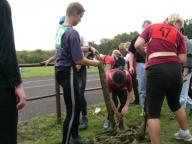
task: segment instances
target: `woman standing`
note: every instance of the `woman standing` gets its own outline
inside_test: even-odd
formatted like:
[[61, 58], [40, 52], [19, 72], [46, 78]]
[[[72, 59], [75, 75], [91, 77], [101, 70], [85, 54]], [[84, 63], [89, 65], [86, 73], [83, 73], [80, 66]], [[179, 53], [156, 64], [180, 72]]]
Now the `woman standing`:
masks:
[[183, 35], [178, 31], [183, 27], [184, 23], [183, 19], [177, 14], [173, 14], [167, 18], [166, 22], [158, 24], [154, 24], [145, 29], [137, 40], [135, 46], [140, 53], [145, 53], [143, 46], [147, 42], [147, 54], [148, 58], [147, 67], [147, 91], [146, 106], [146, 110], [148, 121], [147, 121], [149, 128], [149, 133], [152, 144], [160, 144], [160, 114], [162, 105], [165, 97], [166, 97], [168, 105], [172, 112], [176, 115], [176, 119], [179, 124], [180, 128], [179, 132], [175, 134], [175, 139], [180, 139], [186, 141], [192, 141], [192, 137], [189, 131], [189, 129], [185, 111], [181, 106], [179, 101], [182, 85], [182, 67], [181, 63], [185, 63], [186, 59], [186, 50], [185, 43]]

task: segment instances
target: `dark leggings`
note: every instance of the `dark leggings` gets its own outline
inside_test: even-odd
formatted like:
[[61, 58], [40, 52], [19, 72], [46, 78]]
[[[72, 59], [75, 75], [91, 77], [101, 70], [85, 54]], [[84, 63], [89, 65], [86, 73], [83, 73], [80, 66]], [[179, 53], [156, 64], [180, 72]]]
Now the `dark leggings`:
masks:
[[178, 110], [181, 106], [180, 105], [179, 99], [182, 87], [182, 68], [181, 64], [176, 63], [172, 62], [174, 63], [168, 63], [155, 65], [150, 67], [147, 71], [147, 91], [146, 104], [146, 108], [147, 118], [150, 119], [160, 118], [160, 114], [162, 105], [165, 97], [166, 97], [168, 105], [172, 112], [174, 112]]
[[85, 93], [86, 83], [87, 78], [86, 77], [87, 73], [86, 70], [86, 66], [81, 66], [81, 68], [77, 73], [78, 80], [80, 92], [81, 100], [81, 107], [82, 115], [85, 116], [87, 115], [87, 104], [84, 93]]
[[70, 139], [71, 134], [73, 138], [77, 138], [78, 136], [79, 117], [80, 115], [80, 97], [79, 88], [76, 70], [75, 67], [65, 67], [63, 68], [56, 68], [56, 78], [59, 84], [62, 86], [64, 94], [64, 99], [66, 106], [66, 117], [63, 126], [63, 139], [62, 144], [68, 144]]

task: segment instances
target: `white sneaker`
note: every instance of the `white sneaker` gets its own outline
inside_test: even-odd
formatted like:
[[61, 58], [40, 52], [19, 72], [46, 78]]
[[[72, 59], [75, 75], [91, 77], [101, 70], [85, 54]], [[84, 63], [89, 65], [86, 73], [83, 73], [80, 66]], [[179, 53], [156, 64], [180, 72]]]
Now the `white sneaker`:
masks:
[[183, 135], [180, 131], [174, 134], [175, 138], [175, 139], [180, 140], [189, 141], [187, 142], [192, 142], [192, 137], [190, 133], [186, 135]]
[[106, 129], [108, 129], [110, 126], [110, 121], [109, 120], [105, 120], [104, 125], [103, 123], [103, 128]]

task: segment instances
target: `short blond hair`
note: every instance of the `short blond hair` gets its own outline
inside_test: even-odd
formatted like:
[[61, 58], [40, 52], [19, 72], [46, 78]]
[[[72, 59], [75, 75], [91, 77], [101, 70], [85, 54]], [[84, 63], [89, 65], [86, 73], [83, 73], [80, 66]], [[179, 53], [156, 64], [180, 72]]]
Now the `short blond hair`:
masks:
[[113, 56], [119, 57], [118, 58], [123, 56], [119, 50], [113, 50], [112, 55]]
[[129, 42], [124, 43], [124, 48], [128, 48], [129, 49], [131, 42], [127, 41]]
[[166, 22], [174, 26], [178, 25], [178, 24], [182, 27], [184, 27], [184, 21], [182, 17], [178, 14], [174, 14], [170, 15], [168, 18], [167, 16]]
[[124, 48], [124, 44], [126, 43], [120, 43], [119, 45], [119, 49], [121, 52]]

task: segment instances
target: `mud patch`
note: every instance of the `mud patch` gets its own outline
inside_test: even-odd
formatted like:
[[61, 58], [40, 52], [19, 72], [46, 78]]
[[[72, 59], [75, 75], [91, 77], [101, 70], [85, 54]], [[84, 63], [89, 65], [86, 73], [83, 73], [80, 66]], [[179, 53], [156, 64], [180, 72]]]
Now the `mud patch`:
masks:
[[138, 143], [139, 137], [139, 133], [138, 131], [139, 127], [135, 126], [128, 126], [125, 130], [121, 130], [121, 131], [117, 129], [116, 131], [112, 130], [106, 131], [102, 133], [96, 135], [94, 140], [94, 144], [134, 144], [141, 143], [139, 144], [143, 143], [147, 144], [149, 142], [145, 141], [141, 141], [143, 142], [139, 141]]

